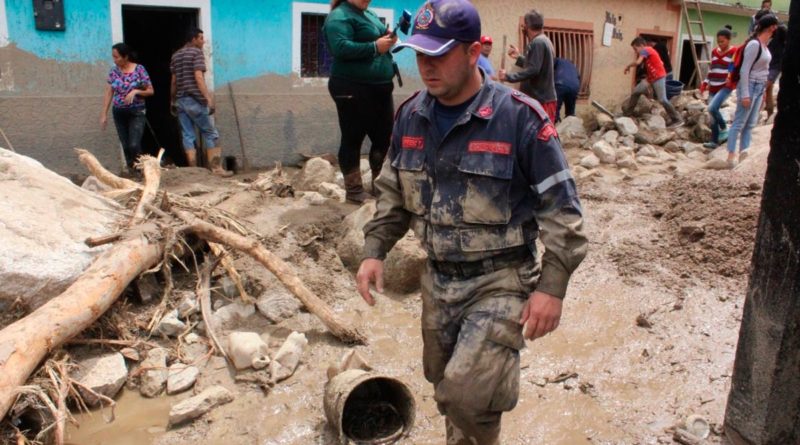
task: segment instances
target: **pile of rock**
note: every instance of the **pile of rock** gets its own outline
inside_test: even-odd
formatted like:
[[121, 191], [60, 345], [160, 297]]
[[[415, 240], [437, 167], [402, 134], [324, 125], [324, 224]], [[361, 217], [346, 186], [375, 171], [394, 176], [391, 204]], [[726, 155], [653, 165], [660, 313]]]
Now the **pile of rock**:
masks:
[[[558, 126], [559, 135], [565, 148], [581, 148], [590, 152], [580, 158], [578, 165], [574, 168], [577, 176], [585, 178], [596, 174], [595, 169], [601, 165], [614, 166], [625, 171], [636, 170], [641, 166], [657, 165], [684, 159], [692, 160], [702, 164], [706, 168], [727, 168], [726, 163], [720, 163], [718, 155], [712, 156], [711, 150], [704, 148], [702, 144], [710, 140], [709, 116], [706, 111], [706, 104], [697, 91], [687, 91], [672, 99], [672, 103], [683, 117], [685, 125], [675, 129], [668, 129], [665, 120], [666, 112], [657, 102], [642, 96], [630, 116], [611, 117], [607, 114], [598, 112], [587, 121], [575, 116], [566, 117]], [[735, 94], [723, 106], [721, 113], [729, 123], [732, 118], [735, 108]]]

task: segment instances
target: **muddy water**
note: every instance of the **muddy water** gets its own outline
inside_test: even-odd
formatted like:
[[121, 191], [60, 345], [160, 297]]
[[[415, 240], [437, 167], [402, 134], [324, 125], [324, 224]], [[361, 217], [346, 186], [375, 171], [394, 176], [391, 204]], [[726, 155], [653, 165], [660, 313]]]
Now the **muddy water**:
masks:
[[103, 417], [110, 415], [108, 410], [77, 415], [76, 418], [80, 425], [79, 429], [71, 425], [67, 430], [66, 441], [67, 445], [138, 445], [152, 443], [155, 438], [163, 434], [166, 429], [169, 409], [175, 398], [165, 398], [147, 399], [140, 396], [138, 392], [123, 390], [117, 401], [117, 406], [115, 410], [115, 420], [107, 424]]

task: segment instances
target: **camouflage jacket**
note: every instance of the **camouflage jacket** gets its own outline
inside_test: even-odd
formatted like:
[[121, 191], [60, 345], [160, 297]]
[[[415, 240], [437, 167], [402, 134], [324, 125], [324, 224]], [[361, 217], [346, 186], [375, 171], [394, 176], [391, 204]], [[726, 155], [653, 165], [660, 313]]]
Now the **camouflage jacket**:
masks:
[[569, 277], [586, 254], [587, 241], [582, 231], [582, 211], [575, 184], [555, 130], [538, 102], [501, 84], [486, 79], [480, 91], [465, 113], [445, 135], [440, 135], [433, 121], [434, 98], [423, 91], [416, 94], [400, 107], [396, 116], [390, 149], [376, 184], [380, 194], [374, 219], [365, 226], [365, 257], [382, 259], [409, 228], [413, 229], [432, 260], [456, 262], [482, 260], [526, 244], [535, 253], [535, 240], [540, 230], [545, 251], [542, 258], [542, 277], [536, 289], [563, 299]]

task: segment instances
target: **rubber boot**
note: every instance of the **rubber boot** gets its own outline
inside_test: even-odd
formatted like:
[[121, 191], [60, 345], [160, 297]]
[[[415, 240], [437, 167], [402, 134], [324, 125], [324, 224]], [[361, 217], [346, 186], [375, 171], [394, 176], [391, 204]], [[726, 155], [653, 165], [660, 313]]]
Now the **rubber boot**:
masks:
[[187, 150], [184, 152], [186, 157], [188, 167], [197, 167], [196, 150]]
[[221, 164], [221, 147], [213, 147], [206, 150], [208, 165], [212, 173], [212, 174], [223, 177], [229, 177], [233, 175], [233, 172], [224, 170]]
[[365, 191], [363, 187], [362, 179], [360, 170], [358, 168], [353, 171], [344, 175], [345, 188], [346, 194], [346, 200], [360, 204], [373, 197]]

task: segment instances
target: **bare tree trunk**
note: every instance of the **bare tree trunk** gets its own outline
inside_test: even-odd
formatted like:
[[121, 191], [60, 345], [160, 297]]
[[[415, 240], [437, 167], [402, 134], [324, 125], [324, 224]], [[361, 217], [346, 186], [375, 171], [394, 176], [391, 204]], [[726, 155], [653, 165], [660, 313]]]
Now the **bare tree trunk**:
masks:
[[800, 56], [800, 0], [791, 2], [789, 39], [783, 60], [783, 69], [778, 100], [778, 110], [773, 131], [753, 261], [753, 268], [748, 289], [725, 419], [725, 433], [734, 444], [765, 445], [800, 444], [800, 124]]
[[162, 257], [164, 247], [158, 243], [151, 243], [143, 233], [138, 233], [116, 244], [98, 258], [67, 290], [24, 318], [8, 326], [0, 332], [0, 418], [4, 418], [15, 400], [18, 387], [24, 384], [31, 374], [49, 353], [91, 325], [113, 304], [129, 283], [144, 271], [156, 265]]

